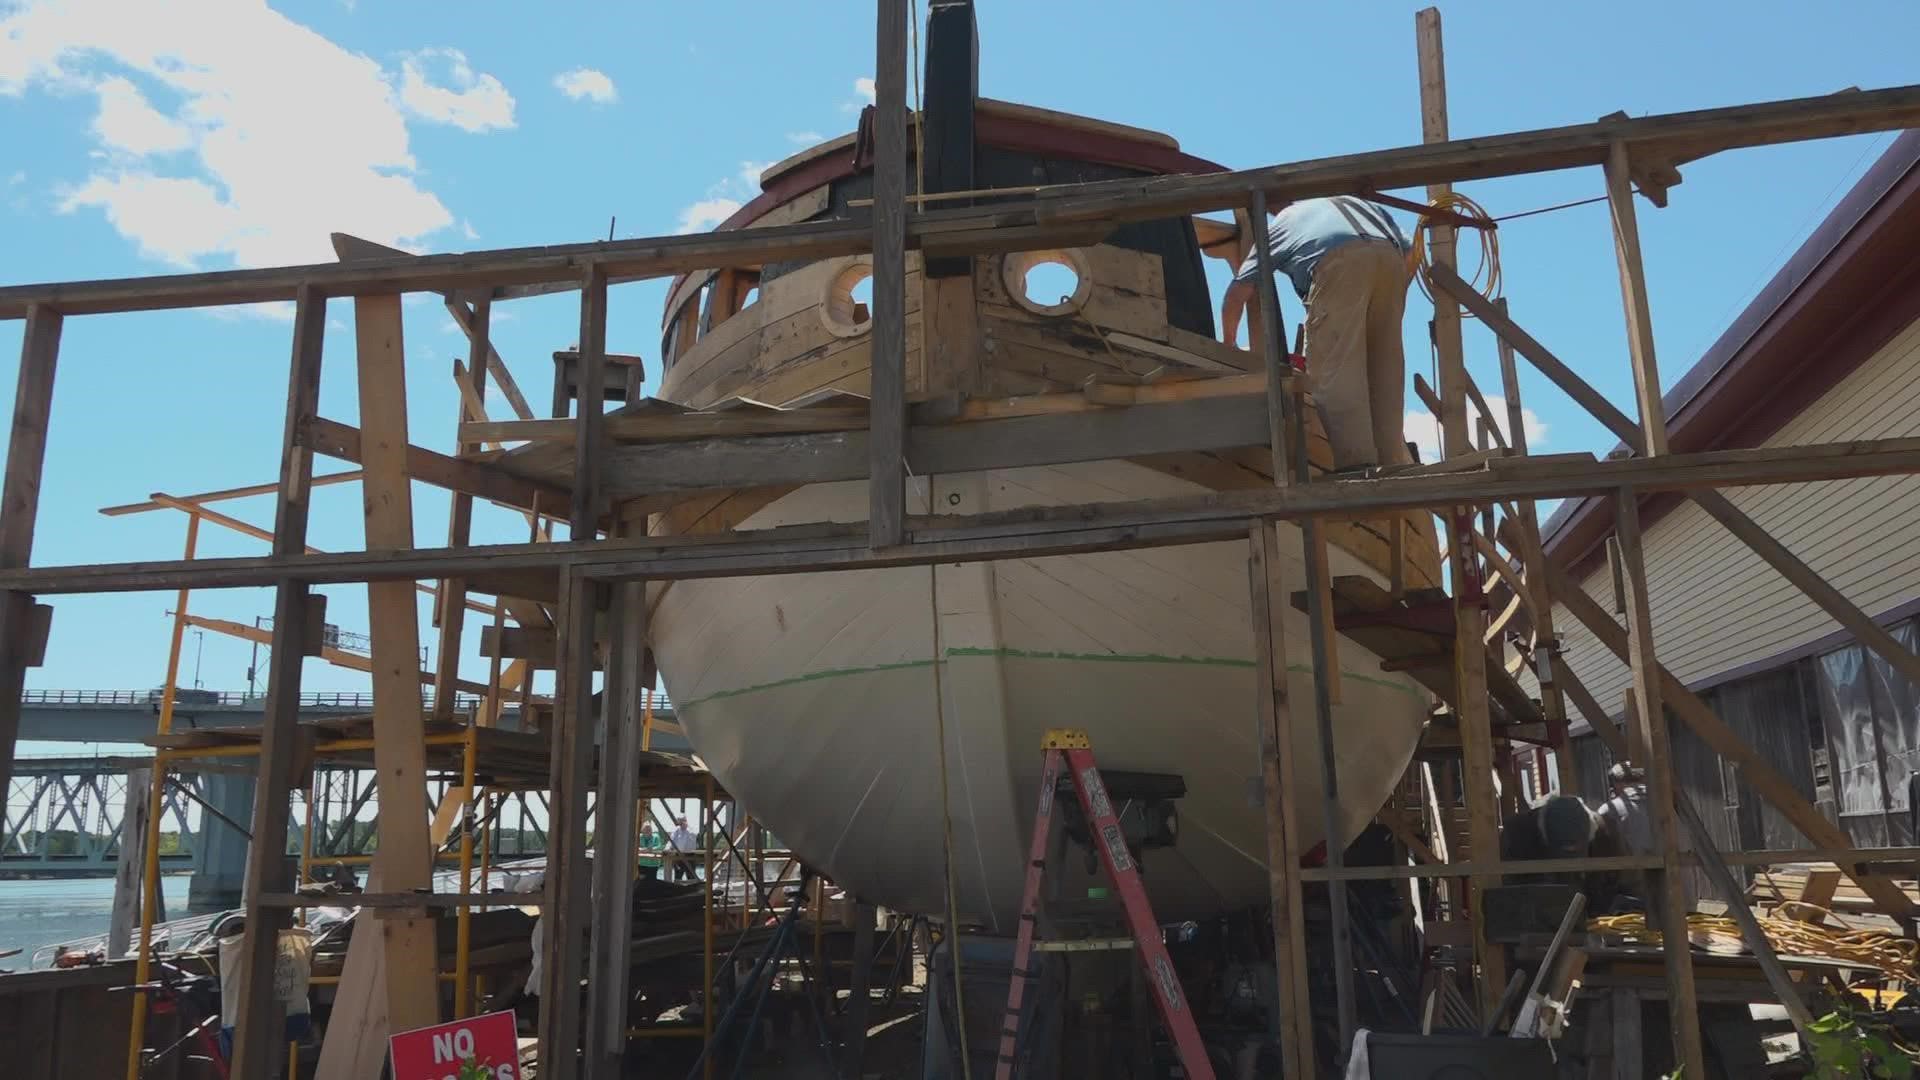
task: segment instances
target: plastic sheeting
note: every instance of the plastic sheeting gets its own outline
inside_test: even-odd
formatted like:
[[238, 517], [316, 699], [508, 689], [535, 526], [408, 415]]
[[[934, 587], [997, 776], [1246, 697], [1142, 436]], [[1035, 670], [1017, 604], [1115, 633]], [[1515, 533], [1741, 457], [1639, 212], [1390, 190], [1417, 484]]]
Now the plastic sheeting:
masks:
[[[1817, 657], [1814, 663], [1818, 703], [1827, 738], [1839, 816], [1857, 843], [1897, 846], [1914, 842], [1909, 822], [1908, 778], [1920, 767], [1920, 692], [1879, 657], [1856, 644]], [[1920, 643], [1920, 624], [1910, 620], [1890, 629], [1894, 637], [1910, 650]]]

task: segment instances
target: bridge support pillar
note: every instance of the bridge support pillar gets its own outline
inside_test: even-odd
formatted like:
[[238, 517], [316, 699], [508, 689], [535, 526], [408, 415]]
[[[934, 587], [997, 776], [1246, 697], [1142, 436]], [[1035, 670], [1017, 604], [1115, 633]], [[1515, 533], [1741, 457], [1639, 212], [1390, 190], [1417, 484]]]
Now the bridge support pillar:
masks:
[[[188, 912], [199, 913], [223, 910], [240, 906], [249, 845], [248, 838], [203, 809], [195, 849], [194, 871], [188, 894]], [[205, 774], [203, 793], [208, 803], [236, 822], [250, 822], [255, 795], [255, 778], [252, 774], [220, 773]]]

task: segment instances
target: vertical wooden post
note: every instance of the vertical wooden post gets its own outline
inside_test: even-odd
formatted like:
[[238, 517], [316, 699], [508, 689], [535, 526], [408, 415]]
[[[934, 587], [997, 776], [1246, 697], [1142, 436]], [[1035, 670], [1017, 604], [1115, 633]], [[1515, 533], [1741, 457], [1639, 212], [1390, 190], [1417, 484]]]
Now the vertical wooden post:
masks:
[[[433, 720], [444, 723], [453, 719], [461, 649], [465, 623], [467, 587], [464, 579], [450, 578], [441, 580], [435, 620], [440, 630], [437, 658]], [[487, 384], [487, 360], [490, 344], [490, 298], [483, 295], [476, 304], [468, 324], [470, 355], [467, 369], [475, 400], [484, 403]], [[463, 548], [470, 542], [473, 497], [464, 491], [452, 494], [447, 545], [451, 548]], [[457, 448], [459, 454], [480, 449], [479, 442], [461, 442]], [[472, 791], [464, 791], [462, 795], [462, 805], [472, 798]], [[457, 416], [465, 416], [464, 402]]]
[[[715, 908], [712, 837], [715, 821], [715, 783], [710, 772], [705, 778], [700, 817], [703, 856], [704, 894], [703, 921], [703, 979], [701, 997], [703, 1043], [712, 1044], [715, 1007]], [[715, 1056], [709, 1053], [704, 1068], [704, 1080], [713, 1080], [716, 1063]]]
[[1649, 457], [1668, 454], [1668, 443], [1635, 207], [1628, 150], [1622, 142], [1612, 144], [1604, 171], [1616, 250], [1631, 361], [1645, 452]]
[[1651, 786], [1655, 830], [1664, 863], [1661, 897], [1647, 899], [1661, 904], [1673, 1044], [1687, 1076], [1705, 1076], [1693, 967], [1686, 929], [1687, 912], [1682, 875], [1687, 872], [1679, 853], [1673, 769], [1652, 628], [1641, 535], [1635, 493], [1625, 488], [1617, 496], [1617, 524], [1628, 603], [1627, 622], [1628, 651], [1633, 683], [1632, 700], [1649, 744], [1642, 750]]
[[607, 271], [598, 264], [589, 264], [583, 277], [577, 367], [578, 407], [574, 485], [570, 517], [572, 540], [595, 540], [602, 499], [600, 478], [603, 458], [605, 365], [608, 289]]
[[[44, 304], [31, 305], [25, 323], [4, 482], [0, 495], [0, 569], [20, 568], [29, 565], [39, 499], [63, 315]], [[0, 794], [9, 790], [20, 715], [25, 672], [34, 654], [33, 599], [26, 593], [0, 592]]]
[[[1552, 594], [1542, 565], [1545, 559], [1535, 499], [1518, 500], [1520, 548], [1526, 576], [1524, 586], [1535, 600], [1531, 634], [1531, 648], [1539, 681], [1542, 709], [1555, 759], [1556, 780], [1561, 793], [1578, 794], [1578, 771], [1573, 760], [1567, 728], [1566, 707], [1555, 677], [1561, 662], [1552, 614]], [[1503, 336], [1496, 337], [1508, 422], [1508, 442], [1516, 454], [1523, 456], [1529, 453], [1522, 400], [1513, 345]], [[1507, 302], [1503, 296], [1493, 302], [1503, 316], [1507, 315]]]
[[[1440, 417], [1443, 457], [1458, 456], [1473, 450], [1466, 410], [1466, 373], [1460, 334], [1460, 313], [1456, 303], [1436, 292], [1434, 333], [1438, 349], [1438, 387], [1442, 408]], [[1416, 28], [1422, 131], [1424, 143], [1446, 142], [1450, 138], [1441, 15], [1439, 9], [1431, 7], [1416, 12]], [[1456, 230], [1452, 225], [1436, 223], [1429, 229], [1427, 244], [1432, 262], [1451, 268], [1455, 264]], [[1452, 193], [1450, 183], [1428, 185], [1428, 199], [1436, 202]]]
[[877, 11], [874, 135], [874, 200], [871, 212], [873, 227], [870, 440], [870, 544], [874, 547], [893, 546], [904, 542], [905, 410], [905, 236], [907, 151], [906, 78], [906, 0], [878, 0]]
[[150, 793], [157, 779], [155, 769], [137, 768], [128, 770], [126, 779], [106, 955], [110, 960], [126, 956], [133, 939], [133, 932], [141, 906], [141, 891], [152, 799]]
[[[259, 898], [283, 885], [289, 806], [298, 737], [297, 726], [309, 596], [307, 586], [283, 579], [277, 586], [252, 828], [244, 886], [246, 991], [238, 1010], [232, 1063], [234, 1076], [268, 1076], [278, 1058], [282, 1025], [272, 989], [279, 931], [287, 922], [287, 911], [262, 905]], [[326, 318], [326, 298], [304, 284], [296, 293], [292, 355], [272, 545], [276, 557], [305, 551], [313, 456], [300, 440], [305, 420], [316, 413]]]
[[[849, 994], [845, 1015], [845, 1043], [843, 1066], [849, 1076], [861, 1076], [871, 1005], [871, 974], [874, 961], [874, 938], [876, 910], [873, 905], [853, 900], [854, 935], [852, 950]], [[822, 914], [816, 908], [812, 914], [817, 924]]]
[[[1303, 852], [1292, 789], [1296, 771], [1284, 617], [1290, 596], [1275, 524], [1255, 521], [1248, 533], [1251, 611], [1259, 686], [1262, 775], [1267, 833], [1267, 856], [1285, 1076], [1292, 1079], [1316, 1076], [1299, 864]], [[1285, 486], [1294, 482], [1290, 458], [1296, 444], [1289, 437], [1292, 371], [1287, 359], [1277, 289], [1273, 279], [1265, 195], [1257, 190], [1250, 199], [1249, 232], [1256, 265], [1257, 343], [1264, 357], [1271, 461], [1275, 484]]]
[[[569, 569], [562, 574], [550, 776], [550, 818], [544, 912], [546, 947], [539, 1040], [542, 1074], [561, 1080], [572, 1080], [581, 1074], [576, 1050], [581, 1040], [580, 986], [592, 901], [585, 863], [587, 799], [593, 764], [595, 727], [592, 709], [596, 615], [605, 587]], [[589, 265], [582, 283], [578, 369], [578, 400], [575, 475], [569, 530], [575, 540], [595, 539], [600, 509], [608, 278], [602, 266]]]
[[1273, 525], [1255, 521], [1249, 533], [1249, 577], [1260, 721], [1262, 778], [1267, 829], [1267, 858], [1274, 939], [1284, 1076], [1291, 1080], [1309, 1080], [1316, 1075], [1299, 861], [1302, 851], [1291, 787], [1296, 771], [1286, 663], [1284, 613], [1289, 594]]
[[639, 696], [647, 634], [647, 602], [645, 581], [630, 581], [614, 586], [608, 622], [610, 630], [602, 697], [602, 736], [597, 803], [598, 808], [593, 879], [594, 916], [591, 931], [588, 1022], [589, 1075], [619, 1080], [627, 1036], [628, 971], [631, 964], [632, 898], [636, 814], [623, 812], [639, 799], [635, 759], [641, 735]]
[[[408, 581], [374, 581], [366, 584], [372, 641], [374, 765], [380, 797], [379, 840], [368, 873], [368, 887], [374, 891], [405, 892], [432, 888], [432, 845], [429, 837], [424, 714], [419, 678], [420, 648], [415, 585]], [[316, 1074], [323, 1080], [361, 1075], [377, 1069], [389, 1034], [431, 1025], [440, 1019], [435, 919], [422, 908], [372, 911], [364, 932], [353, 937], [343, 969], [340, 998], [360, 1008], [348, 1015], [335, 1014]], [[398, 293], [354, 298], [358, 398], [362, 433], [364, 526], [367, 550], [402, 551], [414, 548], [411, 484], [405, 461], [408, 435], [402, 302]]]
[[[1455, 628], [1455, 699], [1463, 749], [1463, 777], [1468, 815], [1470, 852], [1475, 860], [1488, 859], [1499, 851], [1499, 813], [1492, 787], [1493, 760], [1487, 698], [1482, 599], [1468, 531], [1472, 528], [1471, 508], [1456, 508], [1447, 515]], [[1472, 450], [1466, 418], [1466, 375], [1459, 308], [1450, 295], [1436, 289], [1434, 331], [1439, 367], [1443, 456], [1452, 457]], [[1416, 13], [1423, 142], [1445, 142], [1449, 137], [1441, 18], [1437, 7]], [[1498, 877], [1470, 879], [1468, 903], [1475, 949], [1481, 963], [1480, 995], [1484, 1006], [1493, 1007], [1505, 986], [1505, 958], [1501, 951], [1486, 942], [1480, 894], [1485, 885], [1499, 882]], [[1436, 225], [1428, 235], [1433, 263], [1451, 269], [1454, 264], [1454, 228]], [[1428, 186], [1430, 201], [1450, 193], [1452, 186], [1443, 184]]]
[[576, 1052], [581, 1037], [581, 985], [591, 907], [585, 848], [588, 787], [591, 780], [594, 748], [593, 685], [595, 615], [602, 587], [569, 569], [562, 574], [551, 762], [547, 868], [543, 912], [545, 943], [539, 1039], [541, 1076], [572, 1080], [582, 1075]]

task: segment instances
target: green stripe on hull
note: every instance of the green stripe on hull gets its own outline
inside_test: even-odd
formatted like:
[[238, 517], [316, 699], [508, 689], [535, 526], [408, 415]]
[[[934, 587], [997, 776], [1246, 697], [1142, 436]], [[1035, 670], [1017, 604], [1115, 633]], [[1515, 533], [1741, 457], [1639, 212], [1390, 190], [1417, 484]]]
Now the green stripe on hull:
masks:
[[[1082, 653], [1026, 650], [1010, 648], [953, 647], [944, 651], [947, 658], [989, 658], [1102, 663], [1158, 664], [1252, 669], [1255, 665], [1253, 660], [1228, 657], [1198, 657], [1143, 653]], [[866, 666], [831, 668], [758, 684], [716, 692], [698, 698], [674, 702], [679, 707], [692, 707], [711, 701], [748, 695], [808, 682], [835, 679], [905, 669], [930, 667], [934, 661], [929, 658]], [[1424, 705], [1424, 694], [1404, 682], [1342, 668], [1342, 678], [1398, 691]], [[1289, 672], [1311, 673], [1310, 665], [1289, 665]]]

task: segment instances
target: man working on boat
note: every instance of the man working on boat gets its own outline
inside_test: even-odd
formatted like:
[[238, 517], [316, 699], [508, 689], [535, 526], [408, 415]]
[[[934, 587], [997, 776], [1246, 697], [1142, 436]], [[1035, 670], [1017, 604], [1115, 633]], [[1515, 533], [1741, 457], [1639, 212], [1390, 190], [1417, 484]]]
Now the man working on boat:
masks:
[[670, 837], [671, 846], [674, 852], [673, 881], [695, 880], [696, 876], [692, 861], [692, 853], [696, 846], [694, 834], [690, 831], [686, 817], [675, 817], [675, 828]]
[[[1307, 308], [1304, 351], [1307, 358], [1307, 379], [1332, 450], [1334, 471], [1343, 473], [1412, 461], [1404, 440], [1404, 356], [1401, 338], [1408, 273], [1405, 257], [1409, 245], [1384, 207], [1353, 196], [1300, 200], [1282, 208], [1269, 225], [1269, 245], [1273, 269], [1288, 276]], [[1225, 310], [1230, 339], [1253, 298], [1258, 253], [1250, 252], [1227, 292]]]

